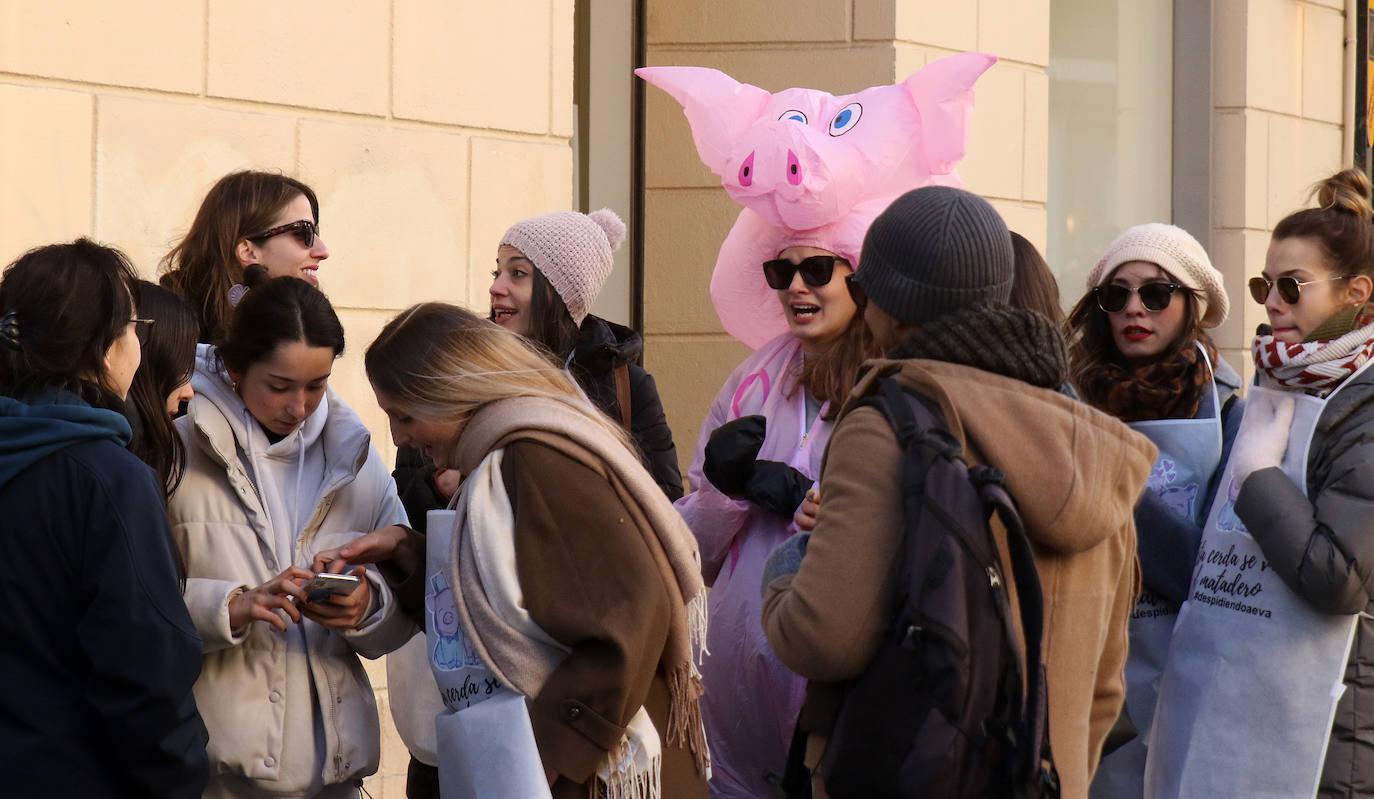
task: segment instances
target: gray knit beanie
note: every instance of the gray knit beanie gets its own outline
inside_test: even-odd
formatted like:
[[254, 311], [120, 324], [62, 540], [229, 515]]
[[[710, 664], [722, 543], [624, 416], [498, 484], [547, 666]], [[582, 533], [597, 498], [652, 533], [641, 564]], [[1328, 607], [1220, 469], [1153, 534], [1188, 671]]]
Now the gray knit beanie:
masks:
[[604, 208], [587, 214], [572, 211], [556, 212], [516, 222], [503, 236], [500, 243], [510, 245], [521, 251], [548, 280], [563, 301], [575, 324], [580, 326], [612, 270], [613, 252], [625, 240], [626, 226], [613, 211]]
[[863, 268], [855, 273], [854, 280], [880, 309], [901, 323], [921, 324], [961, 309], [1008, 301], [1013, 283], [1014, 257], [1010, 231], [996, 210], [983, 198], [958, 188], [928, 185], [902, 195], [874, 220], [864, 239], [861, 260]]

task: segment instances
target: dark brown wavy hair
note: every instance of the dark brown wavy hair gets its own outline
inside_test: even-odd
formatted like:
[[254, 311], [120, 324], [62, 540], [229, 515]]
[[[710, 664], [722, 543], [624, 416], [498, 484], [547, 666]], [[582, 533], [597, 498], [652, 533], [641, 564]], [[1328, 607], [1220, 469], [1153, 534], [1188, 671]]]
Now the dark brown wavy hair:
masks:
[[227, 333], [233, 309], [229, 301], [229, 290], [235, 283], [244, 283], [243, 268], [236, 255], [237, 245], [247, 237], [268, 228], [283, 208], [299, 196], [307, 197], [315, 223], [319, 222], [319, 202], [312, 189], [301, 181], [276, 173], [257, 171], [240, 171], [224, 176], [207, 193], [186, 236], [163, 258], [161, 284], [185, 300], [198, 315], [200, 342], [219, 344]]

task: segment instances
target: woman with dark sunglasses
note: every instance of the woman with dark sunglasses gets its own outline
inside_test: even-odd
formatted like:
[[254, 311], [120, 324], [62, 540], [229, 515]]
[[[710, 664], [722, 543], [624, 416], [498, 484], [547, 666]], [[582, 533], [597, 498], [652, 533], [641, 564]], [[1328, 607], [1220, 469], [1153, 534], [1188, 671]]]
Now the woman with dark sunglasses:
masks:
[[220, 343], [226, 333], [234, 305], [246, 290], [243, 270], [255, 264], [266, 269], [269, 277], [293, 276], [317, 285], [320, 262], [329, 257], [329, 251], [319, 233], [319, 203], [313, 190], [301, 181], [276, 173], [243, 170], [223, 177], [209, 190], [186, 236], [163, 258], [161, 284], [174, 291], [196, 310], [200, 325], [200, 343]]
[[1224, 322], [1229, 305], [1221, 274], [1213, 267], [1203, 247], [1187, 232], [1173, 225], [1150, 223], [1129, 228], [1113, 241], [1087, 278], [1088, 291], [1071, 312], [1068, 321], [1073, 385], [1086, 403], [1129, 424], [1155, 443], [1161, 452], [1135, 512], [1143, 588], [1131, 620], [1125, 713], [1139, 734], [1105, 756], [1094, 779], [1092, 792], [1095, 797], [1140, 797], [1144, 795], [1145, 741], [1154, 711], [1157, 684], [1176, 616], [1186, 593], [1218, 471], [1242, 418], [1241, 379], [1221, 358], [1205, 331]]
[[1374, 312], [1369, 305], [1374, 282], [1374, 219], [1367, 176], [1348, 169], [1317, 184], [1318, 207], [1291, 213], [1275, 227], [1261, 276], [1251, 281], [1252, 297], [1264, 303], [1269, 320], [1250, 345], [1257, 372], [1233, 451], [1222, 473], [1217, 500], [1208, 518], [1187, 602], [1180, 613], [1160, 691], [1148, 771], [1161, 796], [1246, 795], [1299, 796], [1374, 796], [1374, 693], [1374, 625], [1370, 604], [1374, 594], [1374, 370]]
[[[763, 566], [772, 550], [809, 520], [798, 510], [818, 473], [836, 413], [854, 383], [861, 362], [878, 354], [847, 280], [857, 267], [864, 232], [881, 207], [855, 213], [853, 223], [820, 236], [769, 228], [760, 249], [772, 255], [749, 280], [735, 281], [748, 295], [746, 302], [715, 303], [727, 330], [738, 330], [762, 319], [778, 318], [760, 339], [767, 341], [734, 370], [716, 397], [703, 424], [688, 476], [692, 492], [676, 504], [699, 541], [706, 580], [712, 587], [709, 597], [708, 655], [702, 667], [706, 692], [701, 701], [713, 762], [712, 795], [716, 797], [770, 796], [784, 767], [806, 682], [780, 663], [768, 645], [761, 626], [761, 582]], [[752, 319], [740, 318], [740, 308], [752, 308]], [[781, 318], [770, 316], [770, 308], [781, 308]]]

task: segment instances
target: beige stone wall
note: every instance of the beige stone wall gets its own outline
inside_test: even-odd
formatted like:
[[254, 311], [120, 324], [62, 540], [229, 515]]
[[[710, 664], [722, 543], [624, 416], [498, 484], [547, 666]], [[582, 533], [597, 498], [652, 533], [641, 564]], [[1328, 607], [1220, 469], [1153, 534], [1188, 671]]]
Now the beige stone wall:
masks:
[[[954, 4], [935, 0], [774, 0], [746, 4], [717, 0], [685, 4], [666, 0], [648, 0], [647, 61], [649, 65], [697, 65], [721, 69], [739, 80], [775, 91], [798, 85], [841, 94], [901, 80], [930, 61], [955, 52], [977, 48], [1003, 59], [979, 80], [969, 152], [960, 170], [967, 188], [990, 198], [1012, 227], [1044, 247], [1047, 172], [1049, 0], [968, 0]], [[711, 399], [747, 350], [723, 332], [706, 293], [718, 249], [739, 211], [697, 156], [680, 105], [652, 86], [646, 90], [646, 204], [644, 308], [647, 368], [655, 375], [685, 472]]]
[[1244, 283], [1262, 270], [1271, 228], [1290, 212], [1305, 206], [1310, 185], [1343, 167], [1343, 127], [1344, 94], [1348, 77], [1343, 59], [1345, 30], [1342, 0], [1214, 0], [1213, 90], [1214, 94], [1212, 175], [1213, 217], [1211, 253], [1215, 265], [1224, 273], [1232, 309], [1229, 321], [1217, 331], [1217, 342], [1234, 365], [1245, 367], [1247, 379], [1253, 371], [1247, 348], [1256, 326], [1267, 320], [1262, 306], [1251, 301]]
[[[441, 299], [486, 310], [486, 287], [498, 237], [512, 220], [573, 205], [572, 139], [573, 0], [523, 0], [513, 3], [457, 3], [446, 0], [357, 0], [344, 6], [330, 1], [202, 0], [191, 2], [68, 0], [0, 0], [0, 261], [8, 262], [31, 246], [88, 235], [128, 251], [144, 275], [154, 277], [158, 260], [183, 233], [208, 187], [225, 172], [243, 168], [277, 169], [311, 183], [320, 196], [322, 233], [332, 252], [319, 275], [347, 328], [348, 349], [331, 382], [371, 426], [377, 447], [390, 459], [394, 448], [361, 371], [361, 352], [394, 312], [418, 300]], [[367, 783], [372, 797], [403, 797], [406, 754], [390, 727], [383, 670], [370, 663], [386, 728], [383, 771]]]

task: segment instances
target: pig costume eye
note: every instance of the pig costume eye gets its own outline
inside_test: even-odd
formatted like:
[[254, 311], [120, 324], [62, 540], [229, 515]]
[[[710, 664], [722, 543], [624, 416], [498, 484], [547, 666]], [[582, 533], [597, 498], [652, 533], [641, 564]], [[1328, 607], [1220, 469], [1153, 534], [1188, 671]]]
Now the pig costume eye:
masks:
[[808, 121], [806, 115], [802, 112], [798, 110], [789, 110], [781, 114], [779, 118], [780, 121], [786, 120], [791, 121], [798, 122], [802, 124], [807, 124]]
[[839, 111], [830, 123], [828, 132], [832, 136], [841, 136], [853, 128], [858, 122], [862, 114], [862, 106], [858, 103], [851, 103]]

